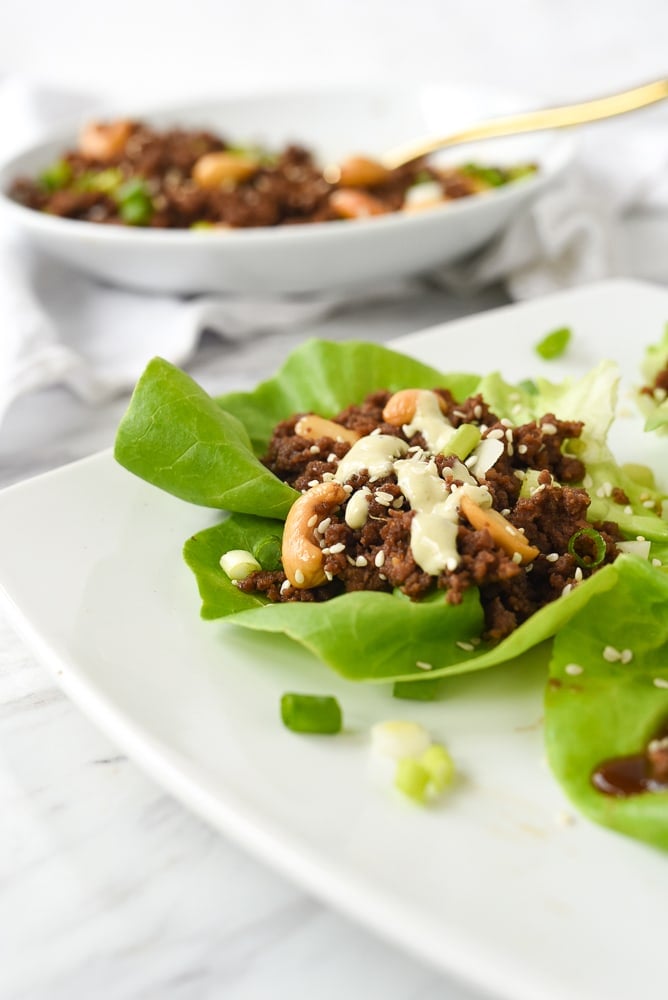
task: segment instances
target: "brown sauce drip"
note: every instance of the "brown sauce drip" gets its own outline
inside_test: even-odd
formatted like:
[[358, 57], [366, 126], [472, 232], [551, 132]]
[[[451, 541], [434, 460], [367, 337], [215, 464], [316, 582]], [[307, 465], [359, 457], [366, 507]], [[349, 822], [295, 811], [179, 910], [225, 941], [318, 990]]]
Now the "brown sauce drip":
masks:
[[623, 798], [643, 793], [668, 791], [668, 719], [660, 728], [656, 735], [650, 740], [644, 750], [638, 753], [609, 759], [598, 765], [592, 774], [591, 781], [597, 790], [608, 795]]

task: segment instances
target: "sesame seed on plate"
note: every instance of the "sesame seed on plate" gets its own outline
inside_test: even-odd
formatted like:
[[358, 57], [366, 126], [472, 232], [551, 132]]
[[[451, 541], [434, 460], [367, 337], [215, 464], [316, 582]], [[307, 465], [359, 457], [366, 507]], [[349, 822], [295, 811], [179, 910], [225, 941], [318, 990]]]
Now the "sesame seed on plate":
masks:
[[653, 681], [654, 686], [661, 689], [668, 689], [668, 680], [663, 678], [657, 677]]
[[583, 673], [583, 667], [578, 664], [574, 663], [569, 663], [564, 668], [566, 673], [572, 676], [576, 676]]

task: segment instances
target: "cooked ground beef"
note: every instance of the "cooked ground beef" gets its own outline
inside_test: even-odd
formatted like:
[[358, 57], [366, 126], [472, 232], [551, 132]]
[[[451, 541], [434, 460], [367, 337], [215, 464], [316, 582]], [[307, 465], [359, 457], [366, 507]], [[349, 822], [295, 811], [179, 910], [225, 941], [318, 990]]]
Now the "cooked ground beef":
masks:
[[[56, 216], [98, 223], [163, 228], [238, 228], [301, 224], [395, 212], [405, 207], [407, 190], [423, 180], [436, 182], [442, 200], [458, 199], [513, 181], [536, 170], [531, 164], [508, 168], [485, 168], [470, 164], [441, 171], [420, 161], [389, 171], [369, 160], [360, 170], [358, 158], [350, 158], [348, 171], [321, 167], [308, 149], [292, 144], [276, 154], [257, 149], [238, 150], [212, 131], [177, 128], [160, 131], [141, 121], [118, 121], [105, 124], [93, 124], [83, 131], [78, 149], [67, 151], [37, 178], [17, 177], [10, 187], [10, 197], [27, 207]], [[219, 154], [227, 154], [224, 168]]]
[[654, 398], [658, 401], [664, 400], [668, 395], [668, 358], [665, 367], [658, 372], [652, 384], [643, 387], [641, 392]]
[[[453, 425], [473, 424], [485, 439], [496, 439], [504, 449], [478, 482], [490, 492], [493, 508], [539, 553], [526, 564], [500, 546], [486, 527], [477, 528], [460, 512], [456, 533], [457, 565], [432, 575], [419, 566], [411, 547], [411, 527], [415, 514], [400, 488], [394, 470], [372, 479], [365, 468], [347, 479], [354, 493], [365, 489], [369, 513], [361, 527], [351, 527], [344, 518], [348, 500], [333, 514], [319, 508], [316, 526], [328, 582], [311, 590], [289, 585], [283, 570], [256, 573], [237, 584], [245, 592], [261, 591], [274, 601], [321, 601], [349, 591], [399, 589], [414, 600], [438, 589], [444, 590], [446, 602], [458, 604], [467, 588], [478, 587], [485, 616], [485, 637], [501, 640], [538, 609], [589, 576], [598, 566], [615, 560], [620, 533], [615, 523], [590, 524], [586, 517], [590, 501], [586, 490], [577, 486], [586, 473], [582, 461], [568, 453], [568, 442], [581, 436], [582, 422], [563, 421], [548, 413], [538, 421], [514, 427], [498, 419], [478, 394], [458, 404], [447, 390], [437, 389], [446, 416]], [[278, 477], [305, 492], [316, 483], [333, 479], [340, 462], [352, 445], [326, 436], [312, 441], [296, 434], [299, 414], [276, 426], [264, 462]], [[411, 449], [408, 454], [419, 459], [427, 443], [419, 432], [406, 435], [405, 426], [396, 427], [383, 420], [383, 410], [391, 395], [384, 391], [371, 394], [360, 405], [347, 407], [334, 421], [365, 436], [374, 433], [397, 436]], [[447, 451], [432, 457], [438, 476], [458, 488], [471, 473]], [[526, 475], [532, 476], [530, 489], [522, 490]], [[575, 535], [578, 548], [568, 548]]]

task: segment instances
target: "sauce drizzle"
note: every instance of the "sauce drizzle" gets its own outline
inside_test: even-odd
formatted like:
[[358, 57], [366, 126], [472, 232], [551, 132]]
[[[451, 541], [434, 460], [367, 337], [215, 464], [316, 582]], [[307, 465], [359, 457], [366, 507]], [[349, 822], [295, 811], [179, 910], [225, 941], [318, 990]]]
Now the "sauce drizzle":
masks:
[[609, 759], [598, 765], [592, 773], [591, 780], [595, 788], [602, 793], [619, 798], [624, 798], [639, 794], [668, 791], [668, 720], [666, 720], [642, 752]]

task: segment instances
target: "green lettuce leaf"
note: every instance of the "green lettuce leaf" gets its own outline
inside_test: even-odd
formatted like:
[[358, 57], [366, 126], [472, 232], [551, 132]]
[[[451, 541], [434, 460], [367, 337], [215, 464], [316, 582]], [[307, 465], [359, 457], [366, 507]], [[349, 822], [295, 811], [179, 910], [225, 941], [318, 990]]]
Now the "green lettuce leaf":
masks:
[[312, 411], [330, 418], [350, 405], [361, 402], [370, 392], [386, 388], [392, 392], [408, 387], [432, 389], [437, 386], [449, 388], [458, 401], [476, 392], [480, 376], [467, 374], [446, 375], [405, 355], [379, 345], [358, 341], [334, 342], [312, 339], [295, 349], [274, 377], [262, 383], [252, 392], [231, 393], [218, 398], [219, 405], [238, 419], [247, 431], [257, 454], [264, 454], [276, 424], [295, 413]]
[[[614, 577], [614, 586], [599, 594], [560, 631], [555, 640], [545, 704], [546, 747], [551, 768], [576, 806], [594, 821], [668, 850], [668, 792], [648, 793], [619, 798], [600, 793], [591, 783], [592, 772], [607, 759], [641, 752], [668, 719], [668, 689], [655, 685], [655, 680], [668, 685], [668, 574], [633, 556], [622, 556], [603, 572]], [[620, 651], [630, 647], [633, 657], [628, 663], [610, 662], [601, 655], [607, 645]], [[575, 663], [583, 672], [574, 675], [565, 668]]]
[[553, 636], [596, 595], [604, 593], [617, 582], [611, 567], [605, 567], [562, 598], [545, 606], [496, 646], [477, 642], [483, 627], [483, 615], [477, 590], [467, 590], [462, 606], [447, 605], [442, 591], [420, 602], [411, 601], [400, 593], [359, 592], [344, 594], [323, 604], [303, 602], [274, 604], [257, 595], [245, 595], [231, 583], [219, 565], [221, 554], [232, 548], [251, 550], [264, 568], [272, 568], [262, 554], [262, 546], [274, 544], [273, 555], [283, 525], [278, 521], [235, 514], [220, 524], [202, 531], [186, 542], [184, 553], [187, 563], [196, 576], [202, 600], [202, 614], [207, 620], [232, 616], [232, 625], [256, 631], [283, 633], [310, 650], [317, 658], [348, 679], [367, 682], [422, 681], [491, 667], [515, 658]]
[[203, 506], [252, 513], [269, 517], [284, 517], [299, 494], [267, 470], [254, 454], [247, 431], [237, 418], [224, 410], [186, 374], [161, 358], [150, 361], [135, 389], [128, 409], [118, 429], [115, 445], [115, 459], [131, 472], [181, 499]]
[[[658, 343], [647, 348], [641, 368], [646, 385], [652, 385], [660, 371], [668, 365], [668, 324], [667, 324], [662, 338]], [[646, 415], [645, 430], [652, 431], [668, 432], [668, 398], [659, 403], [651, 397], [644, 393], [638, 393], [637, 398], [641, 409]]]

